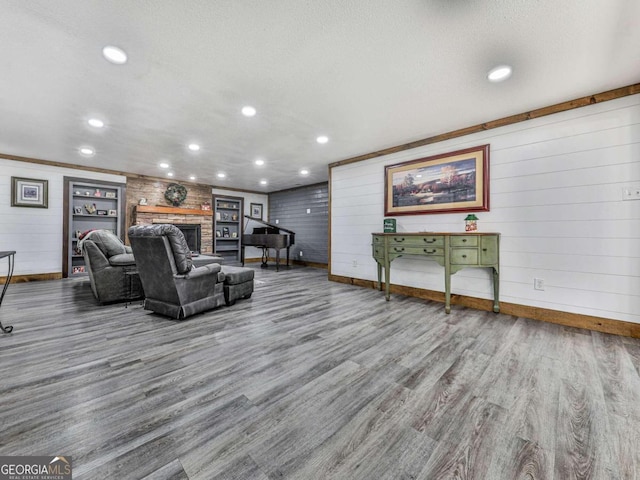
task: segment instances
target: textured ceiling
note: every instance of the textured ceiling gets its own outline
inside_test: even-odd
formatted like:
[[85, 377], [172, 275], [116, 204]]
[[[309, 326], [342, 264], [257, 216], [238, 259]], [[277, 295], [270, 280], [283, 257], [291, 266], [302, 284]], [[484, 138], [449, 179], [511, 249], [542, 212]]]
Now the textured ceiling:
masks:
[[[189, 175], [197, 175], [197, 182], [266, 192], [325, 181], [329, 163], [498, 118], [627, 85], [640, 82], [640, 0], [319, 0], [228, 1], [218, 0], [3, 0], [0, 4], [0, 153], [156, 176], [167, 175], [157, 164], [167, 161], [177, 180], [188, 182]], [[485, 79], [488, 69], [503, 62], [514, 66], [514, 74], [506, 83], [492, 84]], [[119, 67], [103, 59], [101, 49], [110, 43], [126, 50], [130, 62]], [[97, 131], [85, 123], [90, 116], [104, 119], [107, 128]], [[91, 145], [97, 152], [90, 160], [79, 156], [78, 147]], [[241, 116], [240, 108], [252, 104], [259, 112], [253, 119]], [[198, 153], [188, 152], [185, 146], [193, 141], [203, 146]], [[314, 141], [320, 133], [330, 137], [329, 143], [321, 146]], [[252, 162], [261, 157], [267, 163], [259, 168]], [[301, 167], [311, 170], [307, 178], [299, 175]], [[228, 174], [224, 181], [215, 177], [218, 171]], [[258, 185], [261, 178], [269, 181], [266, 187]]]

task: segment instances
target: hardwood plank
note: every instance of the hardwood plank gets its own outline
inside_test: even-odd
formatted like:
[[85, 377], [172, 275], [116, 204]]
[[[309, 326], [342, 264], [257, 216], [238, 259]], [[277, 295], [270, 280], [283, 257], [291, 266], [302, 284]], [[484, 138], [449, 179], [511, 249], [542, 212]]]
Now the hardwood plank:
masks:
[[176, 459], [158, 469], [142, 478], [142, 480], [161, 480], [165, 479], [180, 480], [190, 480], [183, 468], [178, 459]]
[[425, 480], [439, 478], [471, 479], [488, 478], [487, 474], [493, 456], [500, 454], [494, 448], [501, 431], [501, 418], [504, 414], [503, 409], [487, 402], [483, 399], [476, 397], [469, 400], [464, 416], [455, 423], [456, 427], [448, 432], [452, 437], [450, 441], [445, 434], [423, 468], [416, 478]]
[[[465, 350], [451, 366], [438, 380], [434, 385], [423, 393], [421, 392], [414, 408], [416, 414], [412, 423], [413, 428], [419, 431], [424, 431], [432, 438], [438, 440], [444, 437], [451, 439], [456, 434], [450, 431], [450, 423], [460, 415], [464, 415], [465, 399], [471, 396], [472, 387], [489, 363], [489, 357], [471, 350]], [[417, 388], [421, 391], [421, 385]]]
[[591, 336], [567, 331], [564, 338], [573, 341], [572, 348], [566, 350], [563, 360], [564, 366], [560, 389], [555, 458], [555, 477], [571, 479], [594, 478], [619, 478], [618, 466], [610, 447], [610, 426], [608, 422], [602, 384], [599, 380], [594, 350], [591, 341]]
[[625, 348], [630, 357], [630, 359], [634, 366], [637, 372], [640, 374], [640, 346], [636, 343], [634, 344], [625, 342]]
[[[613, 459], [619, 466], [621, 478], [630, 479], [640, 477], [640, 435], [637, 430], [628, 427], [640, 418], [640, 378], [626, 347], [621, 338], [595, 333], [591, 336], [598, 360], [597, 366], [602, 385], [609, 426], [611, 432], [621, 431], [620, 435], [611, 435], [611, 447]], [[630, 417], [635, 421], [629, 422]]]
[[14, 332], [0, 337], [0, 455], [71, 454], [74, 460], [74, 478], [307, 479], [489, 478], [496, 480], [519, 478], [633, 478], [638, 476], [640, 419], [638, 398], [640, 341], [461, 307], [445, 316], [440, 304], [398, 295], [389, 303], [376, 291], [329, 281], [325, 270], [297, 266], [277, 272], [255, 266], [256, 288], [252, 298], [178, 322], [143, 310], [139, 303], [100, 306], [94, 301], [87, 278], [11, 284], [0, 311], [1, 319], [15, 326]]
[[613, 460], [617, 465], [621, 479], [630, 480], [640, 478], [640, 447], [640, 431], [637, 427], [635, 420], [631, 420], [627, 417], [623, 417], [611, 413], [608, 417], [610, 428], [610, 445], [612, 452]]
[[484, 396], [489, 402], [510, 410], [522, 393], [528, 380], [534, 361], [531, 351], [517, 342], [507, 340], [503, 346], [496, 354], [489, 365], [478, 380], [475, 386], [475, 394]]
[[494, 455], [485, 478], [499, 478], [519, 480], [530, 480], [553, 479], [552, 459], [547, 451], [538, 444], [534, 442], [527, 441], [517, 437], [509, 439], [503, 436], [498, 443], [500, 450], [506, 453], [506, 455]]
[[599, 375], [602, 382], [604, 397], [608, 412], [624, 417], [631, 415], [640, 416], [640, 379], [636, 374], [635, 368], [621, 339], [595, 332], [592, 336], [593, 345], [598, 359], [597, 366]]
[[[576, 328], [581, 328], [635, 338], [640, 338], [640, 324], [631, 322], [612, 319], [524, 305], [510, 303], [502, 301], [500, 305], [500, 310], [503, 314], [533, 319]], [[391, 284], [390, 289], [395, 298], [399, 294], [437, 302], [444, 303], [444, 292], [431, 290], [408, 286]], [[493, 301], [459, 294], [451, 294], [451, 304], [491, 312], [493, 308]], [[330, 274], [328, 279], [337, 282], [360, 286], [369, 289], [377, 289], [377, 282]]]

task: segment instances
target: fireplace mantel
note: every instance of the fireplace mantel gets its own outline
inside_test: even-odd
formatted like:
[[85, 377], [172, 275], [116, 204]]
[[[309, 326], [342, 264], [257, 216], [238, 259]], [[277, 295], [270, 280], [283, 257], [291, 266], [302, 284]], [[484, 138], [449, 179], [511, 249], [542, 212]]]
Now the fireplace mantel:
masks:
[[134, 208], [134, 213], [154, 213], [163, 214], [186, 215], [212, 216], [212, 210], [205, 210], [189, 208], [184, 208], [164, 206], [154, 206], [136, 205]]

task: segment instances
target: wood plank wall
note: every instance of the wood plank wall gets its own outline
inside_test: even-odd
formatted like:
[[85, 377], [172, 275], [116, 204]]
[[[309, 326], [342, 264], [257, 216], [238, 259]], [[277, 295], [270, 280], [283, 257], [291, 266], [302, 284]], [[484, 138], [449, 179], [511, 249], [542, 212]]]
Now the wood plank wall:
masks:
[[[363, 280], [376, 280], [376, 266], [371, 256], [371, 232], [383, 230], [384, 166], [486, 143], [491, 144], [491, 211], [478, 213], [480, 230], [502, 232], [501, 267], [501, 300], [511, 304], [640, 324], [640, 201], [622, 201], [622, 191], [624, 186], [640, 184], [640, 95], [632, 95], [489, 130], [483, 130], [435, 143], [426, 143], [414, 149], [401, 149], [382, 156], [334, 164], [331, 170], [331, 254], [330, 273], [335, 276]], [[391, 282], [397, 285], [435, 291], [443, 291], [443, 270], [435, 263], [407, 258], [394, 261]], [[465, 214], [398, 216], [398, 231], [463, 231]], [[491, 299], [491, 284], [488, 271], [465, 269], [452, 278], [453, 293], [476, 298]], [[533, 278], [544, 279], [545, 291], [533, 290]]]
[[328, 183], [324, 183], [271, 193], [269, 197], [270, 210], [269, 215], [272, 224], [278, 219], [279, 225], [295, 232], [295, 243], [290, 251], [291, 259], [313, 266], [326, 265], [328, 261]]
[[[0, 197], [0, 250], [16, 250], [14, 278], [18, 281], [42, 279], [60, 278], [62, 270], [64, 187], [64, 177], [68, 176], [94, 179], [98, 181], [125, 183], [126, 178], [122, 176], [74, 168], [70, 165], [64, 167], [54, 163], [8, 156], [0, 155], [0, 192], [5, 192]], [[11, 176], [48, 180], [48, 208], [10, 207]], [[0, 263], [0, 275], [5, 274], [6, 264]]]

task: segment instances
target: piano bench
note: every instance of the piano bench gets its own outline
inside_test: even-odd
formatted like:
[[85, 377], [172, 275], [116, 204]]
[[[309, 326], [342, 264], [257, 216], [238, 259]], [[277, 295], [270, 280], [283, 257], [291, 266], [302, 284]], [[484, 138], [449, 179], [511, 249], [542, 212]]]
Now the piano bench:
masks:
[[225, 276], [224, 285], [223, 283], [225, 303], [228, 306], [234, 305], [237, 299], [246, 298], [250, 298], [254, 289], [254, 270], [249, 268], [237, 267], [222, 265], [222, 271]]

